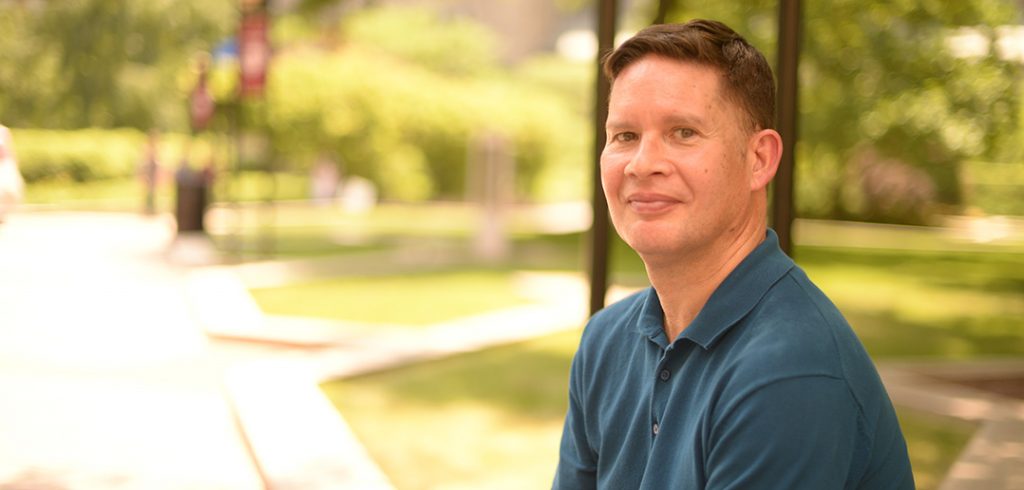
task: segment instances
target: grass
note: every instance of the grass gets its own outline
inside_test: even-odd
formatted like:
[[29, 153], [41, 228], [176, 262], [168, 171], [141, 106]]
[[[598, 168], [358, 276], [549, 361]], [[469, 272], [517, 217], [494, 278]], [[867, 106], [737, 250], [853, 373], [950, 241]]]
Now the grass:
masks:
[[324, 385], [325, 392], [343, 413], [374, 458], [400, 490], [444, 488], [489, 489], [549, 488], [558, 454], [558, 440], [565, 411], [568, 365], [579, 338], [579, 331], [571, 331], [526, 342]]
[[[578, 330], [519, 344], [326, 384], [323, 388], [400, 489], [439, 488], [536, 488], [550, 486], [564, 410], [568, 364], [579, 336]], [[909, 358], [960, 359], [1024, 355], [1024, 247], [952, 244], [932, 231], [840, 227], [807, 222], [796, 258], [816, 283], [838, 304], [875, 359]], [[509, 260], [487, 271], [461, 269], [427, 274], [345, 278], [254, 292], [265, 309], [274, 312], [376, 322], [422, 324], [520, 303], [508, 272], [515, 269], [580, 270], [583, 238], [579, 233], [556, 235], [537, 233], [526, 219], [512, 223], [514, 246]], [[233, 239], [256, 252], [261, 236], [273, 236], [273, 247], [265, 251], [279, 258], [389, 250], [408, 240], [468, 241], [480, 217], [464, 207], [380, 206], [369, 214], [345, 214], [335, 209], [277, 204], [269, 213], [252, 206], [210, 215], [213, 238], [228, 247]], [[934, 489], [973, 431], [967, 424], [898, 408], [920, 489]], [[98, 183], [73, 189], [30, 186], [26, 201], [39, 204], [59, 202], [78, 209], [138, 210], [142, 198], [133, 181]], [[618, 240], [612, 239], [612, 281], [629, 285], [644, 285], [642, 263]], [[258, 199], [267, 194], [267, 183], [252, 175], [247, 182], [233, 183], [233, 192]], [[298, 180], [275, 188], [279, 196], [302, 195], [305, 185]], [[162, 190], [162, 209], [169, 209], [172, 197]], [[875, 248], [841, 247], [866, 244]]]
[[[48, 181], [32, 183], [26, 186], [24, 204], [39, 207], [55, 207], [66, 210], [87, 210], [134, 212], [142, 210], [144, 191], [139, 180], [133, 177], [84, 182]], [[211, 191], [215, 201], [237, 200], [242, 201], [261, 201], [272, 196], [277, 200], [302, 199], [307, 195], [308, 177], [301, 175], [279, 173], [272, 179], [266, 174], [258, 172], [241, 172], [229, 178], [222, 177], [214, 181]], [[168, 177], [159, 182], [156, 191], [157, 211], [172, 212], [175, 204], [175, 187], [172, 178]]]
[[[362, 377], [325, 383], [324, 390], [350, 422], [367, 447], [400, 489], [451, 488], [536, 488], [550, 485], [564, 410], [568, 365], [578, 337], [578, 330], [523, 343]], [[874, 358], [881, 360], [897, 358], [965, 359], [1024, 355], [1024, 273], [1021, 250], [998, 246], [991, 251], [955, 251], [922, 234], [912, 239], [926, 244], [924, 251], [813, 246], [797, 247], [798, 262], [848, 317]], [[975, 427], [963, 422], [897, 407], [920, 490], [935, 489], [970, 437]], [[614, 248], [618, 263], [613, 269], [620, 278], [643, 271], [628, 251]], [[574, 237], [561, 237], [547, 242], [554, 249], [571, 250]], [[437, 451], [439, 440], [444, 440], [445, 451]]]
[[[1024, 254], [1006, 251], [984, 252], [894, 250], [806, 246], [796, 248], [797, 261], [843, 312], [875, 359], [896, 358], [968, 359], [983, 357], [1024, 355], [1024, 266]], [[495, 269], [579, 270], [580, 234], [521, 238], [510, 261], [493, 267], [489, 278], [474, 285], [472, 276], [392, 276], [369, 280], [365, 278], [339, 279], [313, 284], [298, 284], [257, 293], [257, 299], [269, 313], [323, 315], [324, 304], [335, 303], [327, 317], [372, 322], [375, 308], [361, 308], [360, 304], [341, 306], [342, 298], [369, 296], [363, 304], [369, 305], [374, 297], [418, 309], [459, 308], [458, 304], [473, 302], [501, 306], [501, 296], [513, 300], [515, 295], [507, 280], [503, 283]], [[618, 240], [613, 249], [613, 279], [620, 284], [639, 287], [644, 284], [642, 263]], [[272, 295], [289, 299], [270, 303]], [[409, 289], [400, 285], [409, 280]], [[445, 297], [452, 299], [446, 307]]]
[[[58, 206], [62, 209], [76, 210], [124, 211], [135, 212], [143, 210], [144, 193], [140, 183], [135, 179], [112, 179], [85, 183], [49, 182], [34, 183], [26, 186], [24, 204], [31, 206]], [[173, 205], [173, 189], [168, 185], [157, 192], [157, 205], [159, 209], [171, 209]]]
[[[557, 457], [561, 426], [566, 408], [567, 370], [580, 335], [578, 329], [521, 343], [351, 379], [325, 383], [323, 389], [397, 487], [404, 490], [443, 488], [495, 489], [542, 488], [550, 486]], [[897, 408], [908, 445], [919, 490], [935, 489], [968, 440], [974, 427], [958, 421]]]
[[424, 325], [528, 303], [516, 288], [513, 273], [506, 271], [465, 270], [401, 275], [350, 277], [303, 283], [291, 286], [250, 290], [253, 296], [265, 312], [278, 315], [305, 316], [369, 323], [410, 325]]
[[806, 247], [797, 250], [798, 261], [813, 279], [843, 311], [874, 358], [923, 357], [950, 359], [966, 359], [991, 356], [1019, 356], [1024, 354], [1024, 254], [1003, 252], [975, 253], [959, 252], [874, 250]]
[[896, 407], [900, 424], [905, 436], [918, 490], [926, 490], [938, 488], [949, 469], [956, 460], [977, 427], [975, 424], [956, 419]]

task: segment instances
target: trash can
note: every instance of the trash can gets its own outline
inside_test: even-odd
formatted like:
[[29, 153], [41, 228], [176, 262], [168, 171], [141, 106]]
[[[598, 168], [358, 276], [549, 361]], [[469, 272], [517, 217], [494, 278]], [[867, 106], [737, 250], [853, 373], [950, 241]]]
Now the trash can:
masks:
[[205, 232], [204, 216], [208, 203], [208, 182], [201, 173], [188, 168], [183, 168], [178, 170], [175, 177], [176, 185], [176, 201], [175, 216], [177, 223], [177, 232]]

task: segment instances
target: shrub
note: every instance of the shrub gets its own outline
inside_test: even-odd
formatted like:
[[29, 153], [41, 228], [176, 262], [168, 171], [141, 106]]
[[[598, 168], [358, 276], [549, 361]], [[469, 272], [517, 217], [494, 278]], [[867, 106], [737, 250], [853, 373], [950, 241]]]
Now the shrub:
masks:
[[20, 169], [25, 180], [29, 183], [48, 180], [65, 180], [77, 182], [128, 176], [133, 174], [141, 156], [145, 138], [144, 133], [131, 129], [110, 130], [90, 129], [72, 131], [19, 129], [12, 131]]
[[335, 52], [309, 50], [278, 58], [268, 85], [268, 121], [276, 151], [288, 155], [291, 168], [308, 169], [317, 156], [326, 151], [340, 156], [344, 173], [368, 178], [380, 186], [382, 197], [399, 199], [462, 198], [466, 193], [465, 183], [470, 142], [481, 134], [497, 133], [509, 141], [516, 166], [516, 184], [519, 197], [533, 197], [541, 170], [550, 165], [585, 165], [587, 133], [584, 119], [573, 111], [565, 100], [543, 89], [519, 84], [507, 78], [478, 77], [469, 79], [444, 75], [409, 62], [352, 46]]
[[[105, 129], [92, 128], [77, 130], [51, 130], [17, 129], [12, 130], [20, 170], [27, 183], [50, 181], [85, 182], [134, 176], [142, 159], [146, 137], [144, 132], [133, 129]], [[181, 163], [185, 151], [189, 152], [188, 158], [190, 166], [203, 164], [211, 158], [224, 159], [224, 155], [219, 154], [223, 149], [209, 136], [194, 138], [174, 132], [160, 135], [159, 146], [159, 159], [162, 167], [169, 171]]]
[[975, 161], [968, 161], [962, 167], [962, 182], [964, 186], [965, 201], [970, 207], [988, 214], [1004, 214], [1024, 216], [1024, 199], [1020, 199], [1024, 192], [1024, 162], [1010, 163]]

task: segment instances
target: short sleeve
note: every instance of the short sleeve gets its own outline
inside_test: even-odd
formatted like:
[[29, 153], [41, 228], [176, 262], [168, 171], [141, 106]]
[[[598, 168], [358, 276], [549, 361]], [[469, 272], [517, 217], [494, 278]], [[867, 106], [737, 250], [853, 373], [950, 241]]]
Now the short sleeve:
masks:
[[825, 376], [807, 376], [777, 380], [737, 395], [735, 399], [723, 399], [710, 431], [706, 454], [707, 490], [803, 489], [812, 490], [842, 489], [864, 469], [858, 449], [863, 428], [860, 412], [846, 385], [842, 380]]
[[596, 488], [596, 457], [588, 440], [585, 421], [584, 409], [581, 399], [580, 389], [581, 382], [580, 355], [578, 352], [572, 366], [569, 385], [569, 406], [565, 420], [560, 446], [559, 459], [552, 488], [556, 490], [583, 490]]

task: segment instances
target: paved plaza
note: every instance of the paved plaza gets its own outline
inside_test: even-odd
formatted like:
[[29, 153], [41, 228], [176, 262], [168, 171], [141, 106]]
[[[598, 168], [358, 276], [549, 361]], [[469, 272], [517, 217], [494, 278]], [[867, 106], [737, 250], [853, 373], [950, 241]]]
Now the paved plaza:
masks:
[[258, 489], [264, 487], [236, 426], [221, 387], [225, 369], [239, 360], [261, 356], [263, 348], [250, 345], [213, 345], [195, 321], [182, 286], [182, 270], [164, 257], [174, 229], [165, 219], [111, 214], [28, 213], [12, 215], [0, 230], [0, 490], [153, 489]]

